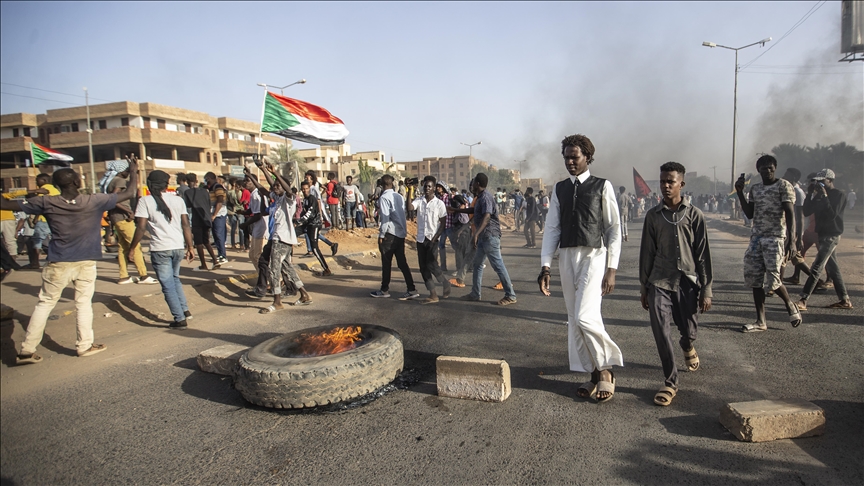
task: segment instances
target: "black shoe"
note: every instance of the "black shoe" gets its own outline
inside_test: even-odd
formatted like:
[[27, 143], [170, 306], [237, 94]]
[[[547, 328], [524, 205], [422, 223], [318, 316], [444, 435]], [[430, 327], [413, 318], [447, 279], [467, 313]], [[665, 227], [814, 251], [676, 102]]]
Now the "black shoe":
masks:
[[260, 300], [264, 298], [264, 296], [257, 294], [254, 289], [250, 289], [245, 291], [245, 293], [247, 296], [256, 300]]
[[334, 243], [331, 248], [332, 254], [332, 256], [335, 256], [337, 254], [338, 250], [338, 243]]
[[170, 329], [177, 330], [184, 330], [188, 329], [186, 320], [183, 320], [183, 321], [171, 323], [169, 326]]
[[191, 311], [187, 310], [185, 311], [184, 312], [184, 317], [187, 319], [192, 319], [193, 317], [191, 313]]

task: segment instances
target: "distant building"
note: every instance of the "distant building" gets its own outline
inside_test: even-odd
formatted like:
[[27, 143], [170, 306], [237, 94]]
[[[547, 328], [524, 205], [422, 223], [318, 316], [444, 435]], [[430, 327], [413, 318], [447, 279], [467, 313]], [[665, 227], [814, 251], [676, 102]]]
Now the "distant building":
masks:
[[471, 168], [475, 165], [479, 165], [485, 169], [489, 169], [489, 165], [484, 161], [477, 159], [472, 156], [456, 156], [448, 158], [434, 157], [425, 157], [420, 161], [404, 162], [405, 167], [404, 172], [405, 177], [423, 177], [430, 175], [460, 189], [467, 188], [471, 178]]

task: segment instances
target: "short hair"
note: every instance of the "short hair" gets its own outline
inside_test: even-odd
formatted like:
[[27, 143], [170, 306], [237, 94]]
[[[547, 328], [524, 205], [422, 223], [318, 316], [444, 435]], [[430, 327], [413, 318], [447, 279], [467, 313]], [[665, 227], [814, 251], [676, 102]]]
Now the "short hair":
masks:
[[207, 172], [204, 177], [205, 180], [210, 179], [215, 179], [216, 177], [215, 173], [211, 172]]
[[682, 179], [686, 172], [685, 168], [682, 164], [675, 162], [671, 161], [661, 165], [660, 169], [661, 173], [664, 172], [676, 172], [681, 173]]
[[437, 180], [435, 177], [431, 175], [428, 175], [424, 177], [422, 181], [424, 186], [427, 181], [431, 181], [433, 185], [433, 186], [437, 185]]
[[177, 173], [176, 176], [176, 180], [179, 185], [182, 182], [187, 182], [187, 174], [185, 173]]
[[786, 171], [789, 175], [791, 179], [795, 181], [799, 181], [801, 177], [801, 172], [799, 169], [790, 167]]
[[387, 186], [392, 186], [394, 179], [392, 175], [388, 174], [384, 174], [381, 178], [382, 185]]
[[59, 188], [73, 186], [75, 182], [78, 177], [78, 175], [73, 169], [69, 168], [64, 168], [54, 172], [52, 178], [53, 184]]
[[757, 168], [763, 165], [769, 164], [773, 164], [776, 169], [777, 165], [777, 159], [770, 155], [767, 154], [760, 156], [756, 163]]
[[579, 134], [575, 134], [564, 138], [561, 143], [562, 156], [563, 155], [567, 147], [578, 147], [583, 155], [588, 159], [588, 164], [592, 163], [594, 159], [595, 148], [589, 137]]
[[300, 185], [302, 189], [303, 186], [311, 187], [311, 184], [309, 182], [304, 180], [305, 181], [302, 181]]
[[41, 173], [36, 176], [36, 180], [37, 182], [41, 180], [46, 182], [46, 183], [52, 179], [51, 175], [45, 173]]
[[305, 176], [309, 176], [312, 178], [313, 182], [317, 183], [317, 177], [316, 173], [312, 170], [307, 170], [304, 175], [305, 178]]
[[533, 194], [533, 188], [529, 186], [529, 187], [526, 188], [525, 193], [527, 195]]
[[198, 180], [197, 175], [194, 173], [189, 173], [187, 174], [186, 175], [187, 180], [190, 184], [190, 185], [197, 182]]
[[484, 173], [480, 172], [474, 177], [474, 181], [482, 188], [486, 188], [488, 184], [488, 176]]
[[619, 189], [620, 192], [623, 193], [627, 190], [626, 189], [625, 186], [620, 186]]
[[332, 172], [329, 172], [328, 175], [328, 179], [334, 179], [336, 176], [336, 174]]
[[353, 176], [349, 175], [346, 176], [346, 181], [349, 180], [353, 180]]

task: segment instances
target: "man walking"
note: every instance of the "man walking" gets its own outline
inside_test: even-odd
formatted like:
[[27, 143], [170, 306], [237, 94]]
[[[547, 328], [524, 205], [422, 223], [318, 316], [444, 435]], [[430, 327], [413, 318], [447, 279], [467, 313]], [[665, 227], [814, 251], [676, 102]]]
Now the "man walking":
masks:
[[[469, 258], [469, 254], [472, 244], [470, 218], [468, 214], [462, 213], [448, 213], [453, 223], [450, 241], [455, 254], [456, 264], [456, 269], [455, 278], [449, 280], [451, 285], [458, 288], [465, 288], [464, 279], [468, 265], [473, 262]], [[464, 209], [469, 207], [469, 203], [460, 193], [451, 198], [450, 208], [459, 209]]]
[[432, 279], [433, 275], [437, 281], [443, 285], [442, 298], [449, 298], [451, 289], [451, 285], [444, 276], [438, 264], [436, 253], [439, 251], [438, 242], [445, 230], [445, 224], [448, 214], [444, 201], [436, 197], [436, 186], [436, 179], [430, 175], [423, 178], [423, 196], [412, 202], [413, 206], [417, 213], [417, 246], [418, 262], [423, 279], [430, 296], [420, 303], [425, 304], [437, 303], [439, 301], [436, 291], [436, 285]]
[[527, 187], [525, 194], [525, 206], [524, 235], [526, 239], [526, 245], [523, 247], [531, 249], [536, 248], [536, 227], [539, 217], [538, 205], [534, 196], [532, 187]]
[[[494, 195], [487, 191], [488, 177], [485, 173], [478, 173], [474, 179], [472, 190], [476, 195], [473, 211], [476, 228], [472, 241], [472, 245], [476, 250], [473, 262], [473, 280], [471, 292], [462, 299], [472, 301], [480, 301], [484, 260], [488, 257], [491, 266], [498, 276], [506, 295], [498, 301], [498, 305], [505, 306], [517, 303], [515, 291], [501, 255], [500, 246], [501, 232], [498, 208]], [[471, 208], [457, 210], [449, 207], [448, 211], [462, 213], [470, 212]]]
[[512, 195], [512, 199], [514, 203], [514, 210], [515, 232], [519, 232], [521, 227], [523, 223], [524, 215], [524, 206], [525, 198], [517, 187]]
[[205, 183], [209, 193], [211, 212], [212, 234], [217, 253], [217, 263], [222, 264], [227, 263], [226, 247], [227, 223], [227, 216], [228, 212], [226, 202], [226, 191], [224, 186], [217, 181], [217, 176], [212, 172], [208, 172], [205, 176]]
[[358, 187], [353, 184], [353, 177], [349, 175], [346, 178], [346, 183], [342, 188], [343, 200], [343, 204], [345, 215], [345, 230], [351, 230], [357, 228], [356, 220], [356, 216], [360, 199], [362, 196]]
[[244, 173], [246, 178], [244, 182], [246, 188], [250, 193], [250, 198], [245, 221], [246, 231], [250, 238], [249, 249], [249, 257], [253, 265], [257, 265], [263, 250], [264, 243], [269, 236], [269, 217], [266, 212], [267, 203], [263, 187], [251, 173], [248, 168], [244, 168]]
[[[442, 273], [449, 273], [446, 252], [446, 240], [452, 236], [452, 217], [450, 213], [446, 212], [446, 208], [450, 206], [450, 196], [445, 183], [438, 180], [435, 184], [434, 194], [437, 198], [442, 201], [446, 213], [444, 231], [438, 241], [438, 251], [440, 259], [440, 269]], [[425, 192], [421, 197], [425, 197]], [[419, 227], [419, 219], [418, 221], [418, 229]]]
[[92, 299], [97, 275], [96, 261], [102, 258], [101, 223], [103, 212], [115, 207], [117, 203], [129, 200], [134, 196], [137, 185], [137, 162], [134, 157], [129, 160], [130, 179], [126, 189], [120, 193], [84, 195], [79, 193], [82, 183], [80, 176], [74, 170], [66, 168], [58, 170], [52, 175], [53, 183], [62, 193], [57, 196], [34, 197], [25, 201], [11, 201], [0, 197], [0, 209], [14, 211], [20, 210], [32, 215], [45, 215], [52, 234], [48, 252], [49, 263], [42, 271], [42, 286], [37, 304], [30, 319], [24, 340], [16, 360], [18, 364], [38, 363], [43, 359], [34, 353], [42, 339], [49, 315], [60, 298], [64, 288], [71, 282], [74, 286], [77, 317], [76, 351], [79, 357], [91, 356], [108, 348], [103, 344], [94, 344]]
[[191, 225], [193, 241], [197, 251], [201, 265], [192, 271], [208, 271], [204, 250], [206, 248], [213, 261], [213, 268], [217, 270], [221, 265], [210, 242], [210, 235], [213, 222], [211, 210], [209, 191], [205, 188], [199, 188], [196, 173], [187, 173], [187, 178], [190, 188], [182, 195], [188, 209], [192, 211]]
[[644, 222], [640, 249], [639, 270], [642, 307], [649, 311], [651, 327], [660, 357], [665, 378], [664, 386], [655, 394], [654, 403], [661, 406], [670, 405], [678, 390], [678, 375], [672, 338], [672, 328], [677, 326], [680, 336], [679, 344], [684, 353], [686, 368], [691, 372], [699, 369], [700, 361], [693, 344], [697, 333], [697, 311], [705, 312], [711, 309], [712, 266], [704, 214], [681, 196], [686, 168], [677, 162], [667, 162], [660, 167], [660, 185], [664, 201], [648, 212]]
[[162, 170], [155, 170], [148, 173], [147, 182], [150, 193], [139, 200], [135, 214], [137, 226], [128, 251], [122, 256], [131, 260], [146, 230], [150, 233], [150, 259], [165, 298], [174, 321], [168, 326], [172, 329], [184, 331], [187, 327], [187, 320], [192, 318], [180, 278], [180, 267], [183, 260], [190, 262], [194, 259], [192, 234], [183, 197], [167, 192], [170, 176]]
[[604, 402], [614, 397], [615, 379], [611, 369], [613, 365], [623, 366], [622, 353], [605, 329], [601, 313], [602, 296], [613, 292], [621, 245], [620, 220], [613, 185], [608, 181], [591, 175], [588, 167], [594, 160], [595, 147], [588, 137], [577, 133], [562, 140], [562, 153], [569, 178], [557, 183], [552, 194], [546, 229], [542, 243], [541, 270], [538, 282], [542, 293], [549, 297], [551, 276], [550, 267], [555, 252], [559, 249], [559, 267], [563, 293], [568, 315], [568, 343], [570, 370], [578, 372], [591, 372], [591, 380], [581, 385], [577, 390], [579, 397], [586, 398], [596, 395], [597, 402]]
[[[138, 275], [137, 280], [129, 276], [126, 254], [130, 249], [135, 230], [134, 214], [129, 201], [124, 201], [108, 211], [108, 218], [113, 227], [120, 249], [118, 253], [119, 279], [117, 283], [122, 285], [131, 283], [154, 284], [159, 282], [148, 275], [140, 246], [132, 252], [133, 258], [130, 262], [134, 262]], [[118, 193], [126, 190], [130, 173], [128, 160], [116, 160], [108, 162], [109, 172], [116, 171], [116, 175], [108, 179], [105, 193]]]
[[757, 315], [757, 319], [755, 323], [742, 326], [741, 331], [747, 333], [767, 331], [765, 308], [766, 292], [774, 291], [781, 298], [786, 306], [790, 322], [794, 328], [799, 326], [802, 320], [799, 310], [792, 301], [780, 278], [780, 268], [785, 255], [796, 252], [794, 209], [795, 194], [792, 185], [787, 181], [776, 177], [777, 161], [773, 156], [763, 155], [755, 162], [762, 181], [752, 185], [748, 197], [744, 195], [745, 180], [743, 174], [734, 184], [744, 215], [752, 220], [751, 239], [744, 256], [744, 275], [746, 284], [752, 289]]
[[339, 216], [340, 192], [339, 184], [335, 173], [331, 172], [328, 175], [328, 182], [325, 186], [330, 219], [331, 224], [333, 229], [342, 229]]
[[830, 169], [824, 169], [817, 173], [808, 189], [808, 195], [805, 201], [803, 211], [806, 216], [814, 215], [816, 222], [817, 243], [818, 253], [810, 268], [811, 274], [807, 280], [797, 303], [797, 308], [801, 311], [807, 311], [807, 301], [816, 287], [817, 280], [823, 269], [832, 280], [836, 294], [840, 300], [826, 307], [836, 309], [853, 309], [836, 257], [836, 249], [844, 229], [843, 215], [846, 207], [846, 198], [844, 193], [835, 187], [834, 183], [835, 173]]
[[405, 256], [406, 219], [405, 212], [406, 204], [402, 197], [394, 191], [394, 179], [390, 174], [386, 174], [380, 178], [383, 190], [377, 202], [377, 209], [380, 219], [378, 242], [382, 265], [382, 281], [380, 289], [369, 294], [374, 298], [386, 298], [390, 297], [389, 289], [391, 274], [392, 261], [394, 257], [407, 285], [407, 292], [398, 298], [402, 300], [408, 300], [417, 298], [421, 295], [416, 291], [412, 275]]
[[619, 209], [623, 238], [624, 243], [628, 241], [628, 228], [627, 223], [630, 218], [629, 218], [631, 203], [630, 198], [625, 193], [625, 187], [620, 185], [617, 201]]

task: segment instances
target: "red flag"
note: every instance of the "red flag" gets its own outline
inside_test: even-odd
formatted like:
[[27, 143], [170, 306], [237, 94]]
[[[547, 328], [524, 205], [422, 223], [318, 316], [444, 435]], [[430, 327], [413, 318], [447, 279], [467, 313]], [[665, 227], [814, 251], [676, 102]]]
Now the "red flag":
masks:
[[644, 197], [650, 195], [651, 191], [649, 187], [643, 178], [639, 175], [634, 166], [633, 170], [634, 186], [636, 193], [637, 197]]

